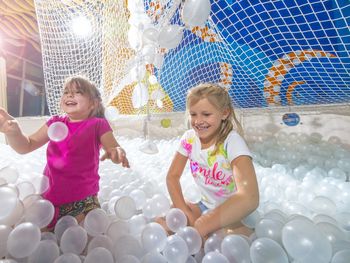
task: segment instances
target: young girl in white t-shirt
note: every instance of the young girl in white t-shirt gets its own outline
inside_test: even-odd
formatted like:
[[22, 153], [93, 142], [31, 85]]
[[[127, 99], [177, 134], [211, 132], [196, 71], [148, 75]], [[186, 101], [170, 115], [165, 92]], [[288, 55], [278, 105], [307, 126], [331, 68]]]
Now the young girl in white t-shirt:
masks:
[[[249, 235], [252, 231], [241, 224], [241, 220], [257, 208], [259, 201], [259, 194], [257, 181], [250, 152], [244, 140], [240, 134], [242, 129], [235, 116], [230, 97], [227, 90], [214, 84], [206, 83], [193, 88], [188, 92], [186, 105], [192, 129], [185, 132], [181, 139], [179, 148], [175, 155], [168, 172], [166, 180], [169, 193], [174, 207], [181, 209], [188, 218], [189, 225], [194, 226], [203, 238], [219, 229], [223, 229], [230, 233]], [[180, 180], [188, 160], [190, 164], [190, 169], [195, 181], [201, 192], [201, 201], [196, 204], [186, 202], [181, 189]]]

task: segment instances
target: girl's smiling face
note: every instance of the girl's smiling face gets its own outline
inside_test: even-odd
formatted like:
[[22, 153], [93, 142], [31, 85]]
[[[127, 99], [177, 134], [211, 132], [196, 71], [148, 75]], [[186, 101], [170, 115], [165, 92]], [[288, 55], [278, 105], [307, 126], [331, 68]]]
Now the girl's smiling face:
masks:
[[64, 112], [68, 115], [71, 121], [79, 121], [87, 119], [91, 114], [95, 106], [93, 101], [89, 97], [87, 94], [84, 94], [83, 90], [73, 84], [65, 88], [63, 95], [61, 99], [61, 107]]
[[194, 104], [190, 105], [189, 109], [190, 119], [191, 125], [198, 135], [202, 144], [202, 148], [207, 148], [212, 145], [215, 144], [217, 136], [220, 130], [222, 121], [227, 117], [226, 111], [221, 111], [212, 105], [207, 98], [203, 98]]

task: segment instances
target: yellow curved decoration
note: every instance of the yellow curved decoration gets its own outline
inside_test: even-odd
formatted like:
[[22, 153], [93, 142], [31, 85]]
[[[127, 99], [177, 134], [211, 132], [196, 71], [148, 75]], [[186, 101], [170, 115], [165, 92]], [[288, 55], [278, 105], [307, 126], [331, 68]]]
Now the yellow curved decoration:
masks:
[[290, 70], [304, 61], [310, 59], [314, 57], [336, 57], [333, 54], [319, 50], [302, 50], [300, 51], [296, 51], [285, 55], [281, 58], [277, 60], [269, 70], [268, 74], [266, 76], [264, 86], [264, 92], [267, 104], [270, 105], [281, 105], [280, 93], [281, 85], [283, 81], [285, 76]]
[[292, 105], [294, 104], [293, 101], [292, 95], [294, 90], [296, 86], [301, 85], [305, 83], [305, 81], [296, 81], [294, 82], [290, 85], [288, 86], [286, 94], [286, 98], [288, 103], [288, 105]]
[[196, 26], [192, 28], [191, 32], [201, 38], [203, 41], [208, 42], [218, 42], [222, 41], [220, 39], [214, 31], [207, 26], [199, 27], [200, 26]]
[[222, 63], [219, 63], [220, 67], [220, 82], [221, 86], [222, 86], [228, 90], [231, 87], [232, 83], [233, 72], [232, 65], [228, 63], [224, 62], [220, 62]]

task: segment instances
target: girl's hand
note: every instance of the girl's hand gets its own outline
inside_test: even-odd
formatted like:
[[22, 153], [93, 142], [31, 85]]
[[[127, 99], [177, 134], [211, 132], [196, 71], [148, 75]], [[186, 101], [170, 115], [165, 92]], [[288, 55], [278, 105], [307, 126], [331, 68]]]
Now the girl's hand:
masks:
[[204, 241], [208, 238], [208, 234], [206, 230], [205, 221], [203, 216], [202, 216], [198, 218], [195, 222], [193, 226], [194, 226], [194, 227], [198, 232]]
[[103, 161], [107, 159], [109, 159], [113, 162], [117, 164], [121, 163], [123, 167], [125, 167], [130, 168], [128, 159], [127, 159], [125, 151], [121, 147], [117, 146], [119, 147], [115, 147], [107, 149], [103, 156], [101, 157], [101, 161]]
[[19, 132], [20, 130], [19, 126], [17, 121], [2, 108], [0, 108], [0, 132], [1, 132], [7, 135], [15, 134]]
[[201, 212], [197, 205], [189, 203], [187, 203], [187, 206], [185, 211], [184, 212], [188, 220], [188, 225], [190, 226], [194, 226], [197, 219], [201, 216]]
[[185, 211], [185, 214], [188, 220], [188, 225], [190, 226], [194, 226], [194, 224], [197, 218], [191, 210], [189, 208], [189, 211]]

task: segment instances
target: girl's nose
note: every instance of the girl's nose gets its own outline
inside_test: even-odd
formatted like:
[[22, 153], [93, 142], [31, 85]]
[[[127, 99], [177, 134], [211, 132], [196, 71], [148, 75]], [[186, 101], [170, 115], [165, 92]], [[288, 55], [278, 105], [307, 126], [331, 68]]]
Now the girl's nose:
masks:
[[197, 124], [197, 125], [202, 123], [203, 122], [202, 119], [198, 118], [195, 120], [195, 124]]

